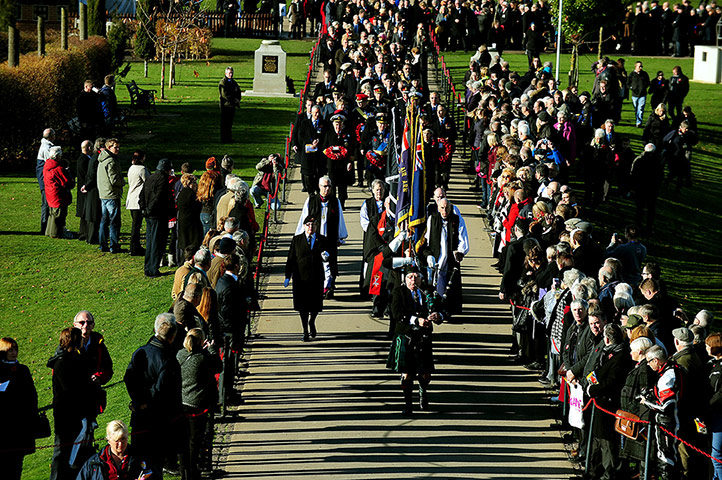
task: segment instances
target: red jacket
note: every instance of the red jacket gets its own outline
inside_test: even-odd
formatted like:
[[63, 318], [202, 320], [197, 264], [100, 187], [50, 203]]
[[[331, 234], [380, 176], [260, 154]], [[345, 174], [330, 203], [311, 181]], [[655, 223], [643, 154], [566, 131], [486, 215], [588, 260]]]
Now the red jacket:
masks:
[[65, 162], [61, 163], [53, 159], [46, 159], [43, 170], [44, 176], [45, 194], [49, 207], [54, 208], [60, 208], [69, 206], [72, 200], [71, 190], [75, 183]]

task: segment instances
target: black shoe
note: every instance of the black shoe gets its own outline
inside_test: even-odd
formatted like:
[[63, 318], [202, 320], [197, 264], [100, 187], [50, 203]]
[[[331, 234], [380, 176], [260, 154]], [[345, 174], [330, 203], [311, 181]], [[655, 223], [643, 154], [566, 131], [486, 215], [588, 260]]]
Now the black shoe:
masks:
[[576, 440], [575, 436], [571, 433], [565, 433], [562, 438], [564, 442], [568, 444], [572, 444], [576, 442]]
[[151, 278], [157, 278], [161, 276], [160, 272], [151, 273], [147, 273], [146, 271], [145, 275], [146, 277]]
[[413, 410], [411, 406], [406, 406], [402, 411], [402, 415], [408, 417], [412, 416], [413, 414]]
[[311, 338], [316, 338], [317, 334], [317, 332], [316, 328], [314, 324], [311, 324], [310, 327], [310, 334]]
[[547, 378], [543, 376], [542, 376], [537, 379], [539, 383], [546, 386], [550, 386], [552, 382]]
[[131, 250], [130, 252], [130, 256], [145, 256], [145, 249], [141, 248], [137, 248], [139, 249]]
[[544, 367], [539, 363], [537, 362], [535, 362], [524, 366], [525, 369], [535, 371], [539, 371], [543, 370]]
[[423, 411], [428, 411], [429, 409], [429, 402], [427, 397], [425, 396], [427, 395], [424, 395], [420, 397], [420, 409]]
[[309, 342], [310, 340], [309, 335], [308, 333], [304, 333], [302, 342]]

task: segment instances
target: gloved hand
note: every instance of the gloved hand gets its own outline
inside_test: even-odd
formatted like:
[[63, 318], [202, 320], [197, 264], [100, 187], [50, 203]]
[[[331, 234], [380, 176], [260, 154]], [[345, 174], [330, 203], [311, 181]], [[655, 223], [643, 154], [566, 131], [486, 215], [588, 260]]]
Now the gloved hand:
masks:
[[398, 234], [389, 244], [389, 248], [390, 248], [392, 252], [396, 252], [400, 248], [401, 244], [404, 240], [404, 238], [403, 234]]
[[414, 263], [414, 259], [410, 257], [394, 257], [392, 260], [392, 268], [397, 269], [395, 268], [400, 268], [408, 265], [412, 265]]
[[322, 253], [321, 251], [321, 257], [324, 262], [328, 262], [328, 261], [330, 257], [329, 253], [327, 251], [323, 251]]
[[428, 255], [427, 258], [427, 267], [428, 267], [432, 268], [436, 266], [436, 260], [434, 256], [432, 255]]
[[464, 255], [462, 252], [456, 251], [455, 250], [454, 255], [456, 262], [461, 263], [464, 257]]
[[398, 236], [402, 238], [402, 241], [404, 241], [408, 239], [408, 231], [406, 230], [401, 230]]
[[289, 286], [290, 282], [290, 278], [285, 278], [284, 283], [284, 288], [287, 288]]

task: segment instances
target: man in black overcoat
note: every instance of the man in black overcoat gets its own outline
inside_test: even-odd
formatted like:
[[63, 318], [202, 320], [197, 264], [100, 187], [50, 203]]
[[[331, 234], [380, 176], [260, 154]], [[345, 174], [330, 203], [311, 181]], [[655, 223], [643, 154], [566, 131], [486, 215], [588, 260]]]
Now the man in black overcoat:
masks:
[[221, 132], [221, 143], [228, 143], [232, 142], [232, 127], [235, 114], [235, 109], [240, 106], [242, 94], [239, 86], [233, 78], [234, 71], [232, 67], [227, 67], [225, 71], [225, 75], [218, 85], [220, 98], [221, 122], [220, 128]]
[[327, 238], [317, 233], [317, 218], [308, 214], [303, 221], [303, 232], [294, 236], [291, 242], [285, 269], [285, 276], [284, 287], [288, 287], [289, 283], [293, 281], [293, 301], [294, 309], [300, 313], [303, 331], [303, 341], [308, 342], [310, 337], [316, 337], [317, 333], [315, 322], [318, 314], [323, 309], [324, 289], [324, 262], [329, 258]]

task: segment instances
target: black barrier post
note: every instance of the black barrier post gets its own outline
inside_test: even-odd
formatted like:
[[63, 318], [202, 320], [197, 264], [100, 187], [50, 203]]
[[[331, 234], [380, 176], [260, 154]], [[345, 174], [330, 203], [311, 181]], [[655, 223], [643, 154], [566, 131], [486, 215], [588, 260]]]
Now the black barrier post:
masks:
[[592, 433], [592, 426], [594, 422], [595, 413], [596, 409], [596, 406], [592, 400], [592, 410], [590, 422], [588, 426], [588, 434], [586, 450], [585, 469], [584, 471], [586, 476], [589, 472], [591, 457]]
[[650, 463], [651, 451], [652, 437], [655, 430], [654, 421], [653, 415], [651, 415], [647, 433], [647, 438], [645, 451], [644, 480], [650, 480], [651, 473], [650, 470]]

